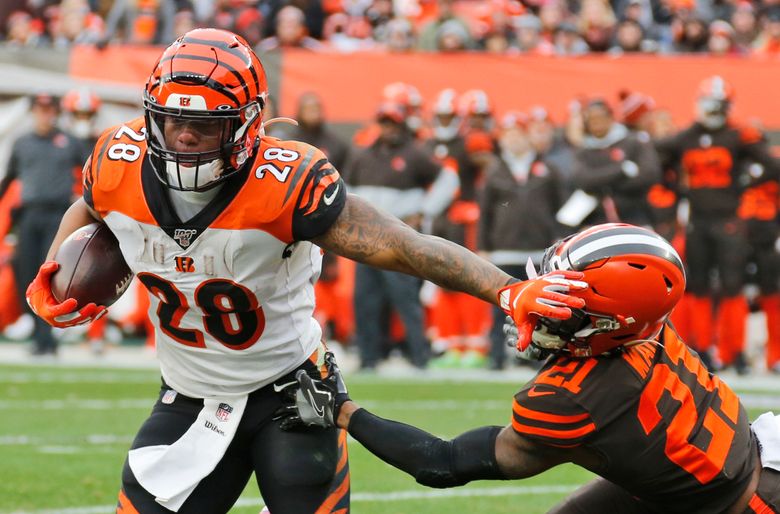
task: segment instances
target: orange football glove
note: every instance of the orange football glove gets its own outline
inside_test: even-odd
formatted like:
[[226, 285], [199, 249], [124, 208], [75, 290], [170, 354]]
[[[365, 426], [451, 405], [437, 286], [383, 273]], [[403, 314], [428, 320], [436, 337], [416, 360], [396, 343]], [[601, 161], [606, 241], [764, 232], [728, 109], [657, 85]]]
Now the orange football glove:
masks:
[[73, 298], [67, 299], [61, 303], [57, 302], [51, 291], [51, 276], [59, 269], [59, 264], [54, 261], [47, 261], [41, 266], [37, 275], [27, 288], [26, 295], [27, 302], [35, 314], [51, 325], [58, 328], [66, 328], [90, 322], [102, 317], [107, 311], [106, 307], [90, 303], [80, 309], [77, 309], [77, 300]]
[[568, 270], [551, 272], [529, 280], [512, 284], [500, 290], [498, 296], [500, 306], [513, 320], [517, 327], [518, 333], [517, 349], [523, 351], [530, 345], [533, 331], [540, 316], [559, 319], [568, 319], [572, 316], [571, 308], [582, 308], [585, 304], [584, 300], [575, 296], [571, 296], [567, 293], [588, 289], [588, 284], [582, 281], [585, 273]]

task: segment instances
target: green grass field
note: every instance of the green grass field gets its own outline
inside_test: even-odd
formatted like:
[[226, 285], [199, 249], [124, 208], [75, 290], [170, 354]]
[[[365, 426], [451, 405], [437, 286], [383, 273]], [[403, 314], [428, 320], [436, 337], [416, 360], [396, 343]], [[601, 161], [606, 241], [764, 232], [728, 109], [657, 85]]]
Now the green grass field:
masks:
[[[125, 453], [138, 427], [148, 414], [159, 387], [158, 373], [152, 370], [90, 369], [42, 367], [0, 366], [0, 514], [92, 514], [112, 512]], [[411, 478], [376, 459], [355, 442], [350, 441], [353, 511], [358, 514], [447, 513], [465, 512], [542, 514], [568, 492], [591, 477], [589, 473], [573, 466], [562, 466], [530, 480], [511, 482], [485, 482], [445, 491], [428, 489], [417, 485]], [[507, 424], [511, 411], [511, 397], [521, 384], [472, 382], [420, 382], [353, 376], [348, 378], [351, 395], [378, 414], [411, 423], [443, 436], [453, 436], [470, 428], [486, 424]], [[257, 514], [263, 504], [253, 480], [232, 513]], [[751, 418], [761, 411], [751, 409]]]

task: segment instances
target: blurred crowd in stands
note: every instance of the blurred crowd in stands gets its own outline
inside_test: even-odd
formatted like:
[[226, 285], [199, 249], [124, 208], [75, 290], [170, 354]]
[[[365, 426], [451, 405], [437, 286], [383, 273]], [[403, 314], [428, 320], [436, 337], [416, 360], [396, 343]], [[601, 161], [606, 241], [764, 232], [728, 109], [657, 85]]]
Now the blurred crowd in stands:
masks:
[[0, 39], [9, 47], [65, 47], [75, 44], [105, 45], [117, 43], [134, 44], [166, 44], [192, 28], [204, 26], [223, 28], [239, 33], [261, 52], [287, 47], [348, 52], [364, 50], [395, 52], [424, 51], [481, 51], [501, 54], [578, 55], [592, 52], [616, 55], [627, 53], [703, 53], [718, 55], [777, 54], [780, 50], [780, 2], [773, 0], [343, 0], [4, 0], [0, 6]]
[[[327, 123], [327, 109], [315, 91], [300, 96], [296, 114], [298, 126], [282, 122], [266, 124], [267, 135], [304, 141], [321, 148], [340, 171], [352, 193], [359, 194], [416, 229], [462, 244], [522, 280], [539, 267], [545, 247], [584, 226], [606, 222], [625, 222], [652, 227], [673, 243], [688, 265], [688, 291], [672, 317], [676, 328], [712, 369], [729, 367], [746, 374], [752, 365], [780, 375], [780, 193], [778, 160], [773, 156], [759, 120], [733, 120], [729, 113], [735, 98], [731, 85], [716, 75], [703, 81], [698, 92], [685, 91], [695, 105], [696, 121], [685, 127], [675, 127], [670, 114], [641, 92], [623, 91], [614, 97], [587, 97], [570, 101], [567, 119], [552, 119], [542, 104], [523, 111], [496, 112], [489, 96], [482, 90], [458, 91], [447, 88], [431, 98], [422, 98], [415, 85], [397, 82], [385, 86], [371, 122], [348, 139]], [[375, 270], [326, 254], [317, 290], [317, 318], [325, 328], [326, 338], [357, 347], [364, 370], [373, 370], [391, 350], [402, 348], [413, 366], [504, 368], [512, 360], [501, 331], [504, 313], [479, 300], [398, 274]], [[94, 95], [82, 90], [70, 93], [61, 103], [46, 95], [33, 98], [32, 112], [43, 120], [34, 147], [23, 137], [16, 144], [9, 169], [24, 179], [22, 164], [28, 153], [40, 156], [47, 144], [62, 149], [62, 133], [89, 146], [99, 128], [93, 124], [101, 102]], [[128, 332], [148, 333], [148, 296], [138, 287], [131, 292], [135, 306], [121, 317], [103, 318], [85, 334], [100, 351], [108, 322]], [[760, 357], [746, 353], [747, 319], [750, 311], [763, 311], [766, 322], [765, 354]], [[8, 232], [10, 207], [18, 206], [19, 192], [6, 177], [0, 186], [0, 228]], [[0, 247], [0, 299], [13, 303], [13, 277], [8, 274], [13, 248]], [[21, 304], [3, 306], [0, 328], [13, 322]], [[69, 154], [63, 154], [59, 177], [71, 174], [73, 164]], [[51, 112], [62, 115], [56, 131]], [[274, 118], [272, 103], [263, 118]], [[64, 188], [63, 201], [71, 194]]]

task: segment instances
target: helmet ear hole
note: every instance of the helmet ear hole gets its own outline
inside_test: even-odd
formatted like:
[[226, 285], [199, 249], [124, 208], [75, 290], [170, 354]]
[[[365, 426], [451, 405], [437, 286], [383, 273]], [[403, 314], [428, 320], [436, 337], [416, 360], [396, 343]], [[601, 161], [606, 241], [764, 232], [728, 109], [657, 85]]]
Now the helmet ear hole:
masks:
[[637, 269], [642, 270], [646, 268], [646, 265], [638, 263], [628, 263], [628, 265], [632, 267]]
[[673, 284], [671, 280], [665, 275], [663, 277], [667, 289], [667, 293], [669, 293], [671, 292], [673, 288]]

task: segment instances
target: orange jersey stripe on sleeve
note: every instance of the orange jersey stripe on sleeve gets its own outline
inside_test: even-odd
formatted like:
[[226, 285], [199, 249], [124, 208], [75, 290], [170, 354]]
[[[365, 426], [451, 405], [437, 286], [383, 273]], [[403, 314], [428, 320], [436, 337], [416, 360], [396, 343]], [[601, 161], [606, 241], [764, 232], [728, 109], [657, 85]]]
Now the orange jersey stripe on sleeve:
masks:
[[534, 427], [520, 423], [515, 417], [512, 423], [514, 430], [524, 435], [536, 435], [555, 440], [557, 441], [566, 440], [570, 442], [575, 439], [580, 439], [589, 434], [595, 431], [595, 424], [592, 422], [580, 428], [563, 430]]
[[561, 424], [571, 424], [590, 419], [588, 413], [584, 413], [575, 415], [561, 415], [548, 413], [530, 409], [520, 405], [516, 400], [513, 405], [513, 412], [519, 416], [548, 423]]
[[529, 436], [536, 439], [540, 439], [547, 444], [558, 446], [575, 446], [581, 443], [584, 438], [596, 430], [595, 424], [587, 412], [566, 415], [562, 414], [555, 414], [534, 409], [521, 405], [517, 399], [514, 400], [513, 407], [512, 425], [515, 431], [525, 436]]

